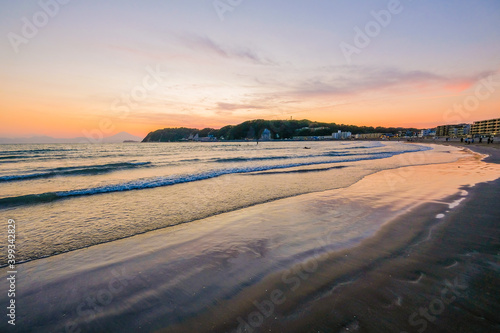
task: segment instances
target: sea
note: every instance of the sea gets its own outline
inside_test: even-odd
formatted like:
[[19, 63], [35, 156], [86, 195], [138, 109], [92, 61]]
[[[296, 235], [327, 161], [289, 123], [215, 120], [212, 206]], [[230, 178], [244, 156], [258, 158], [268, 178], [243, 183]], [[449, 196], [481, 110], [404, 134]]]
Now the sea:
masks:
[[[498, 213], [495, 205], [481, 213], [481, 222], [469, 223], [476, 218], [474, 205], [482, 205], [496, 187], [484, 183], [498, 178], [498, 166], [480, 161], [480, 156], [455, 147], [401, 141], [251, 141], [247, 142], [223, 142], [0, 145], [0, 224], [5, 233], [0, 242], [0, 271], [4, 277], [0, 305], [15, 302], [15, 310], [3, 308], [15, 317], [16, 330], [30, 332], [337, 332], [358, 331], [381, 332], [412, 332], [425, 327], [421, 320], [413, 320], [413, 313], [428, 305], [432, 309], [449, 280], [460, 287], [460, 294], [452, 305], [447, 305], [438, 320], [424, 324], [441, 331], [457, 332], [464, 326], [487, 332], [498, 328], [493, 296], [485, 298], [484, 285], [491, 285], [489, 293], [494, 296], [498, 289], [488, 282], [495, 273], [494, 243], [485, 246], [484, 234], [492, 234]], [[13, 329], [5, 314], [0, 324], [1, 332]], [[15, 266], [10, 266], [8, 255], [15, 255]], [[10, 236], [15, 223], [15, 240]], [[481, 194], [483, 200], [470, 199]]]
[[[23, 262], [74, 250], [192, 221], [262, 203], [307, 193], [322, 191], [349, 185], [365, 175], [388, 167], [379, 165], [375, 162], [411, 152], [428, 150], [428, 147], [395, 142], [358, 142], [354, 141], [304, 142], [281, 141], [276, 142], [146, 143], [100, 144], [36, 144], [0, 145], [0, 213], [5, 219], [15, 219], [17, 227], [17, 262]], [[0, 248], [0, 266], [6, 266], [6, 244], [2, 241]]]

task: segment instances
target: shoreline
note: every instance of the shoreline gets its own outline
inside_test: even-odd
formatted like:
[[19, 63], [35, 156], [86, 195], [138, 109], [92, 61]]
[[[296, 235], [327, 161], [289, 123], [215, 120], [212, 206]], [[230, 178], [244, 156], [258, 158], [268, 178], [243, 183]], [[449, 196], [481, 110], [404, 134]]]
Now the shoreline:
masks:
[[485, 155], [490, 155], [484, 159], [485, 162], [499, 164], [500, 162], [500, 142], [496, 142], [492, 144], [482, 143], [467, 144], [456, 141], [438, 141], [433, 143], [446, 146], [450, 146], [460, 148], [464, 148], [469, 149], [474, 152]]
[[[24, 306], [19, 309], [19, 324], [37, 328], [41, 331], [73, 331], [79, 328], [91, 332], [111, 330], [134, 331], [133, 322], [151, 323], [142, 327], [147, 331], [182, 332], [187, 330], [206, 331], [230, 331], [249, 322], [249, 316], [256, 311], [256, 305], [271, 300], [270, 292], [279, 289], [283, 295], [274, 294], [274, 300], [288, 300], [273, 307], [273, 313], [255, 327], [253, 331], [282, 330], [303, 332], [316, 326], [322, 332], [337, 331], [347, 328], [351, 331], [385, 331], [389, 327], [412, 332], [413, 326], [407, 328], [408, 318], [420, 303], [409, 303], [404, 291], [388, 288], [384, 284], [402, 280], [405, 286], [426, 286], [420, 295], [434, 296], [428, 290], [447, 277], [440, 270], [462, 268], [461, 263], [443, 259], [437, 262], [421, 248], [440, 245], [433, 239], [457, 217], [466, 216], [465, 208], [481, 199], [493, 207], [498, 197], [499, 179], [470, 188], [465, 184], [492, 177], [493, 170], [476, 155], [457, 162], [413, 166], [374, 172], [347, 188], [298, 196], [219, 215], [200, 221], [177, 226], [170, 230], [154, 232], [26, 263], [20, 266], [19, 283], [25, 289], [18, 295]], [[374, 225], [374, 235], [350, 235], [354, 242], [331, 248], [327, 243], [342, 242], [351, 232], [347, 223], [342, 229], [325, 232], [336, 215], [339, 222], [347, 219], [364, 223], [396, 216], [380, 226]], [[407, 188], [398, 189], [395, 197], [389, 194], [387, 174], [406, 179]], [[87, 304], [87, 297], [96, 298], [105, 292], [112, 296], [108, 304], [93, 308]], [[411, 248], [412, 262], [401, 262], [400, 255]], [[391, 270], [406, 265], [408, 269], [398, 279], [392, 278], [401, 272]], [[380, 309], [390, 309], [389, 313], [380, 312], [371, 319], [369, 311]], [[311, 243], [326, 235], [320, 249]], [[442, 209], [462, 198], [457, 208]], [[116, 279], [127, 283], [117, 292]], [[437, 266], [431, 273], [425, 271], [426, 264]], [[295, 247], [296, 255], [282, 260]], [[450, 240], [450, 248], [442, 253], [452, 253], [454, 243]], [[395, 312], [399, 324], [391, 327]], [[486, 197], [480, 199], [482, 188], [486, 188]], [[313, 213], [319, 220], [311, 221], [308, 215]], [[307, 206], [312, 212], [299, 215]], [[428, 176], [427, 183], [420, 181], [423, 175]], [[436, 214], [445, 214], [442, 219], [435, 219]], [[287, 273], [286, 281], [282, 280], [283, 272]], [[381, 319], [385, 325], [378, 329]], [[418, 203], [419, 199], [428, 203]]]
[[[488, 332], [498, 331], [500, 324], [496, 315], [500, 307], [495, 296], [499, 291], [498, 269], [492, 266], [498, 259], [496, 251], [500, 234], [495, 224], [500, 212], [498, 208], [482, 215], [483, 222], [472, 225], [468, 222], [475, 217], [473, 211], [484, 207], [484, 202], [496, 193], [495, 199], [499, 198], [497, 189], [500, 185], [498, 181], [479, 184], [476, 189], [466, 188], [471, 194], [462, 207], [441, 220], [425, 217], [444, 211], [441, 204], [425, 204], [419, 207], [420, 215], [412, 219], [410, 227], [408, 215], [397, 219], [357, 249], [347, 250], [324, 260], [325, 272], [320, 273], [332, 277], [343, 266], [355, 266], [357, 261], [360, 266], [345, 278], [341, 275], [327, 282], [318, 291], [323, 299], [319, 302], [306, 302], [311, 296], [307, 297], [301, 315], [302, 319], [294, 319], [292, 313], [286, 325], [280, 324], [280, 328], [292, 332], [301, 332], [316, 326], [315, 330], [324, 332], [353, 331], [358, 330], [372, 332], [384, 331], [405, 332], [423, 331], [456, 332], [462, 330]], [[387, 247], [386, 242], [402, 236], [398, 229], [403, 229], [404, 235], [409, 237], [396, 246]], [[421, 233], [407, 234], [416, 224], [425, 225]], [[385, 257], [378, 257], [372, 252], [365, 254], [370, 248], [385, 252]], [[273, 324], [261, 327], [265, 330], [278, 327]], [[352, 259], [341, 258], [344, 253]]]
[[[433, 154], [434, 159], [427, 156], [426, 149], [415, 153], [409, 153], [397, 154], [388, 158], [363, 159], [358, 160], [328, 163], [328, 167], [318, 168], [313, 165], [300, 166], [287, 168], [285, 172], [254, 172], [237, 176], [230, 174], [203, 180], [206, 185], [199, 193], [192, 193], [191, 198], [192, 203], [197, 205], [198, 211], [211, 211], [197, 214], [197, 210], [188, 211], [181, 215], [176, 207], [172, 207], [168, 219], [157, 219], [158, 223], [150, 223], [146, 224], [138, 223], [135, 219], [119, 225], [124, 232], [116, 233], [110, 239], [104, 239], [97, 237], [90, 243], [80, 242], [75, 238], [61, 234], [68, 242], [53, 240], [58, 245], [44, 251], [32, 252], [18, 252], [19, 258], [24, 263], [44, 257], [48, 257], [135, 236], [136, 235], [172, 227], [179, 224], [190, 223], [226, 212], [237, 211], [250, 207], [304, 194], [320, 192], [331, 189], [348, 187], [368, 175], [380, 171], [378, 165], [383, 164], [382, 168], [393, 169], [410, 164], [434, 164], [449, 160], [448, 151]], [[76, 200], [70, 197], [54, 201], [50, 212], [46, 211], [47, 204], [39, 205], [33, 205], [29, 208], [35, 216], [44, 216], [49, 213], [57, 216], [67, 210], [79, 210], [78, 201], [85, 201], [86, 205], [93, 206], [104, 211], [99, 202], [99, 196], [118, 196], [127, 197], [131, 204], [137, 206], [134, 202], [139, 202], [155, 210], [158, 216], [162, 216], [163, 207], [159, 204], [166, 198], [174, 200], [185, 193], [198, 190], [197, 183], [189, 182], [175, 185], [175, 195], [165, 192], [169, 187], [159, 187], [147, 190], [147, 196], [155, 198], [154, 200], [146, 200], [142, 197], [137, 198], [133, 192], [102, 193], [95, 196], [81, 196]], [[261, 183], [261, 190], [267, 189], [243, 201], [234, 201], [238, 204], [228, 204], [227, 197], [240, 195], [236, 189], [246, 187], [245, 177], [255, 177], [255, 184]], [[38, 249], [36, 236], [38, 230], [43, 230], [44, 225], [39, 224], [33, 227], [33, 232], [27, 229], [25, 243], [19, 243], [22, 249]], [[13, 217], [22, 212], [23, 207], [11, 207], [2, 209]], [[226, 196], [208, 197], [211, 191], [219, 193], [226, 192]], [[343, 177], [338, 179], [337, 170], [348, 167], [348, 173], [343, 171]], [[401, 180], [401, 175], [396, 174], [395, 178], [388, 181], [393, 185]], [[67, 217], [61, 216], [64, 224], [70, 227], [76, 225], [66, 224]], [[293, 177], [293, 173], [301, 173], [300, 178]], [[323, 179], [327, 179], [330, 184], [325, 187]], [[1, 262], [5, 263], [5, 257], [0, 254]], [[81, 229], [87, 225], [75, 224]], [[361, 165], [365, 166], [364, 170], [358, 169]], [[209, 209], [210, 205], [218, 209]], [[113, 232], [111, 229], [102, 231]], [[269, 188], [266, 184], [273, 184]]]
[[[275, 275], [261, 285], [254, 287], [236, 303], [245, 303], [244, 299], [254, 299], [245, 306], [235, 311], [236, 304], [227, 304], [225, 313], [236, 312], [232, 319], [215, 313], [209, 313], [197, 319], [203, 322], [218, 318], [219, 323], [236, 321], [241, 325], [235, 330], [232, 324], [216, 326], [216, 331], [247, 332], [257, 331], [316, 332], [347, 332], [351, 331], [376, 332], [412, 332], [432, 326], [428, 331], [457, 332], [462, 326], [486, 332], [499, 330], [500, 324], [495, 318], [495, 311], [500, 309], [498, 305], [489, 308], [478, 305], [478, 290], [460, 279], [483, 279], [487, 275], [493, 274], [492, 270], [478, 273], [470, 270], [474, 264], [463, 259], [480, 247], [482, 239], [490, 237], [493, 242], [486, 250], [490, 252], [498, 248], [500, 232], [492, 230], [500, 213], [498, 208], [481, 215], [486, 221], [481, 227], [472, 229], [463, 221], [473, 218], [475, 209], [470, 207], [480, 205], [492, 208], [500, 197], [500, 178], [490, 182], [481, 183], [474, 187], [462, 186], [460, 190], [468, 192], [467, 197], [459, 192], [440, 201], [424, 203], [388, 222], [373, 236], [364, 240], [358, 245], [315, 258]], [[417, 313], [422, 305], [438, 303], [439, 291], [451, 283], [456, 285], [454, 300], [463, 297], [453, 305], [467, 304], [469, 295], [473, 295], [475, 304], [484, 314], [487, 322], [480, 320], [474, 313], [460, 313], [458, 322], [452, 311], [438, 321], [435, 316], [432, 322]], [[500, 289], [498, 285], [490, 288], [484, 287], [483, 301], [493, 304]], [[181, 332], [185, 330], [198, 330], [202, 327], [193, 321], [192, 325], [182, 325], [165, 329], [158, 332]], [[273, 305], [273, 314], [265, 319], [265, 304], [269, 305], [276, 290], [280, 296]], [[299, 283], [290, 287], [283, 279], [284, 274], [296, 278]], [[495, 260], [491, 253], [487, 253], [483, 261]], [[461, 220], [460, 229], [453, 225], [455, 220]], [[481, 241], [473, 242], [469, 239], [472, 235]], [[448, 208], [464, 201], [458, 208]], [[455, 237], [445, 236], [453, 231]], [[463, 243], [456, 247], [457, 240]], [[447, 244], [442, 244], [443, 239], [447, 240]]]

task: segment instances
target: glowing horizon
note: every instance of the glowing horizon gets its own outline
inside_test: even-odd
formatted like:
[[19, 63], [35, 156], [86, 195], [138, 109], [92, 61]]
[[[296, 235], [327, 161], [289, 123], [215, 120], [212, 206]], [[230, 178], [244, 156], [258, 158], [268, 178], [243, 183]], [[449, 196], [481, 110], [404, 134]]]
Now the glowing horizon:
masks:
[[467, 123], [500, 117], [500, 58], [500, 46], [496, 33], [500, 28], [500, 3], [485, 0], [473, 3], [462, 1], [437, 3], [427, 0], [418, 2], [389, 0], [366, 3], [320, 2], [314, 5], [301, 1], [252, 2], [240, 1], [224, 7], [214, 7], [215, 1], [152, 2], [139, 4], [133, 1], [116, 2], [41, 0], [0, 4], [0, 32], [3, 36], [0, 54], [3, 64], [0, 88], [0, 137], [22, 137], [45, 135], [59, 138], [78, 137], [97, 129], [108, 137], [122, 131], [143, 137], [150, 131], [167, 127], [217, 128], [253, 119], [300, 119], [363, 126], [430, 128], [447, 123]]

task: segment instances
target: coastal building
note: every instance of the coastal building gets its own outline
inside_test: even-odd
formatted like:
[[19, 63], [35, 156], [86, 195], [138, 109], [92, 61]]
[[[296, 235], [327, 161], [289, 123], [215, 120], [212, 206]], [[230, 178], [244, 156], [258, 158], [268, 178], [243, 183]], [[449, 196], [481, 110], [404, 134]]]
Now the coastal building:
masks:
[[269, 129], [265, 128], [261, 135], [260, 140], [262, 141], [266, 141], [271, 140], [271, 133]]
[[397, 136], [401, 138], [410, 138], [418, 136], [419, 133], [418, 132], [414, 132], [410, 130], [400, 130], [402, 131], [398, 131]]
[[419, 132], [418, 137], [430, 137], [436, 136], [436, 129], [424, 129]]
[[206, 136], [208, 137], [201, 137], [200, 136], [199, 141], [204, 142], [210, 142], [217, 141], [215, 137], [211, 136]]
[[495, 118], [497, 119], [492, 119], [474, 122], [471, 126], [470, 133], [472, 135], [476, 135], [495, 136], [499, 134], [500, 132], [500, 118]]
[[298, 141], [309, 141], [328, 140], [332, 140], [332, 136], [328, 135], [329, 136], [295, 136], [291, 139], [293, 140]]
[[458, 137], [463, 137], [469, 134], [471, 126], [470, 124], [457, 124], [453, 125], [442, 125], [437, 127], [436, 130], [436, 136]]
[[357, 133], [356, 138], [361, 139], [381, 139], [384, 135], [384, 133], [367, 133], [363, 134], [358, 134]]
[[350, 132], [343, 132], [340, 130], [336, 133], [332, 133], [332, 139], [349, 139], [352, 135], [352, 133]]

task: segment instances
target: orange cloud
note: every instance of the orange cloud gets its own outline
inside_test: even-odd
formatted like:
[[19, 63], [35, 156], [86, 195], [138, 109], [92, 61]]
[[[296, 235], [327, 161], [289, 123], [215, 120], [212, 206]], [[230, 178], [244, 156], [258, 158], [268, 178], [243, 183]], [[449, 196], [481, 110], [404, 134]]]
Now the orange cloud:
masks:
[[470, 88], [476, 83], [476, 80], [459, 80], [455, 82], [450, 82], [446, 84], [445, 84], [444, 88], [448, 90], [454, 92], [462, 92], [469, 89]]

